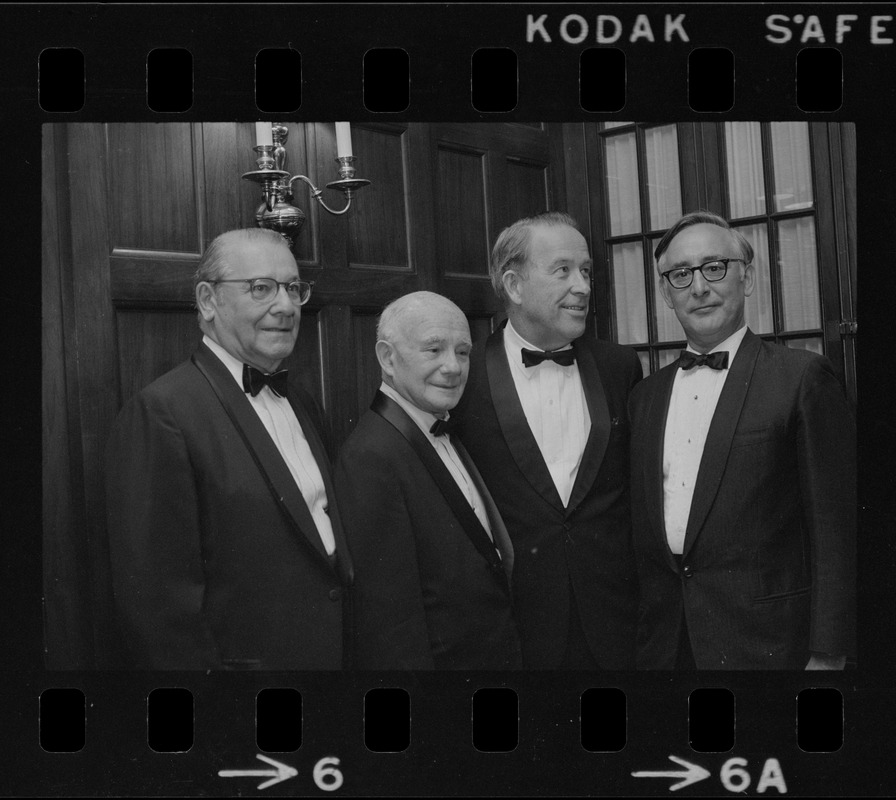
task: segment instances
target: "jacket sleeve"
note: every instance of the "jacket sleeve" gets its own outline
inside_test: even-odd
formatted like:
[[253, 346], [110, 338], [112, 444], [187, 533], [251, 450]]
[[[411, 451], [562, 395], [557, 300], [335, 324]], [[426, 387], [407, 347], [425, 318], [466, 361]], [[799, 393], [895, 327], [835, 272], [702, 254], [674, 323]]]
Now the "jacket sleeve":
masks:
[[826, 359], [817, 358], [810, 361], [802, 377], [799, 394], [797, 439], [800, 487], [804, 518], [810, 539], [812, 577], [810, 651], [836, 656], [855, 654], [856, 535], [857, 513], [856, 468], [856, 433], [854, 419], [841, 387]]
[[106, 476], [108, 527], [114, 595], [125, 640], [139, 669], [221, 669], [218, 651], [202, 612], [205, 589], [196, 480], [182, 432], [163, 400], [140, 394], [125, 406], [115, 424], [107, 447]]
[[354, 566], [354, 666], [359, 669], [406, 670], [434, 668], [426, 621], [423, 593], [419, 576], [414, 529], [405, 498], [405, 485], [395, 474], [387, 458], [365, 447], [343, 447], [336, 466], [335, 483], [338, 504]]

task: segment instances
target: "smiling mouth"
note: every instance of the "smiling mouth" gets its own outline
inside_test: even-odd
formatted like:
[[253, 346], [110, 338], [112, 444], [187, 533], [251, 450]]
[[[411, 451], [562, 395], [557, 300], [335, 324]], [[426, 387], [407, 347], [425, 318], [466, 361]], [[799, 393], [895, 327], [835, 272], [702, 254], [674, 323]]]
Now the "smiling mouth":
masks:
[[587, 310], [587, 307], [584, 305], [563, 305], [560, 307], [565, 310], [579, 312], [583, 312]]

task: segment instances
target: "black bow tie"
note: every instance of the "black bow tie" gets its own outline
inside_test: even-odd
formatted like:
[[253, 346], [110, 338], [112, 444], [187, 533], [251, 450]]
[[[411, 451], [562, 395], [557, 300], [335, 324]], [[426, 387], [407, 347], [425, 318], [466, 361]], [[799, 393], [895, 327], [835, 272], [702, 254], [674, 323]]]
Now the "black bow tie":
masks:
[[450, 419], [445, 419], [437, 418], [429, 430], [432, 435], [436, 437], [448, 434], [453, 433], [455, 425], [454, 421]]
[[679, 367], [684, 370], [688, 370], [694, 367], [707, 366], [715, 370], [720, 370], [728, 367], [728, 363], [729, 355], [728, 351], [719, 351], [708, 354], [697, 354], [686, 350], [682, 350], [679, 359]]
[[545, 361], [553, 361], [562, 366], [571, 366], [575, 361], [575, 351], [571, 348], [558, 351], [541, 351], [522, 348], [521, 351], [522, 357], [522, 361], [525, 367], [530, 367], [535, 366]]
[[243, 390], [254, 398], [266, 384], [278, 396], [287, 397], [287, 379], [288, 371], [284, 369], [271, 374], [266, 374], [244, 363], [243, 374]]

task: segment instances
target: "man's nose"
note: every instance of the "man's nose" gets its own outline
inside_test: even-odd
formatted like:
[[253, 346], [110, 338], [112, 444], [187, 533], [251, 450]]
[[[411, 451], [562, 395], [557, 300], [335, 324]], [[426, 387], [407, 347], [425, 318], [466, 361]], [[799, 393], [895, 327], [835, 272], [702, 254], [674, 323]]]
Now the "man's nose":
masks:
[[590, 277], [578, 269], [574, 274], [574, 282], [572, 291], [578, 294], [588, 296], [591, 291], [591, 284]]
[[274, 301], [271, 307], [271, 312], [287, 315], [291, 315], [299, 312], [300, 306], [296, 305], [291, 299], [288, 293], [286, 285], [278, 284]]
[[701, 271], [695, 270], [693, 273], [692, 283], [690, 288], [693, 295], [702, 295], [708, 291], [708, 284]]
[[441, 368], [442, 371], [447, 374], [456, 374], [460, 372], [461, 368], [460, 362], [455, 353], [449, 352], [444, 357], [442, 361]]

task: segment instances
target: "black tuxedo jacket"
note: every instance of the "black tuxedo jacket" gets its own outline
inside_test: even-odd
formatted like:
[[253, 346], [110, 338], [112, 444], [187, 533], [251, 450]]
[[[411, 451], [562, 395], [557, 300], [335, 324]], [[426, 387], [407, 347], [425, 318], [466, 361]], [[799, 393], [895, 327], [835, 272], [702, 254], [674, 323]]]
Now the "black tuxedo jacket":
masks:
[[525, 668], [554, 668], [561, 664], [567, 645], [572, 601], [576, 603], [584, 634], [595, 660], [606, 669], [633, 668], [636, 600], [635, 571], [631, 546], [628, 478], [629, 440], [626, 406], [631, 387], [641, 378], [642, 368], [635, 352], [619, 345], [583, 337], [573, 343], [591, 420], [591, 429], [569, 504], [564, 507], [524, 414], [505, 353], [502, 327], [490, 336], [483, 351], [475, 348], [468, 382], [462, 401], [451, 415], [458, 420], [461, 437], [486, 482], [507, 527], [515, 552], [513, 584], [514, 604]]
[[638, 635], [638, 667], [648, 669], [673, 669], [684, 612], [696, 665], [702, 669], [803, 669], [812, 651], [836, 655], [852, 655], [854, 642], [856, 490], [854, 422], [842, 390], [827, 360], [817, 355], [764, 342], [748, 330], [733, 361], [712, 420], [699, 469], [686, 534], [681, 572], [667, 545], [663, 512], [663, 447], [666, 419], [677, 361], [638, 385], [631, 397], [633, 526], [641, 588]]
[[204, 344], [188, 360], [150, 385], [125, 404], [113, 428], [107, 451], [107, 506], [114, 591], [124, 637], [138, 669], [339, 669], [343, 667], [343, 628], [352, 568], [334, 498], [327, 456], [308, 410], [314, 402], [297, 387], [290, 386], [290, 400], [324, 478], [338, 554], [337, 565], [331, 565], [307, 506], [281, 455], [244, 393], [223, 364]]
[[[505, 553], [503, 560], [451, 475], [424, 434], [398, 404], [378, 391], [370, 411], [366, 412], [341, 449], [335, 473], [337, 495], [356, 569], [354, 590], [355, 630], [354, 666], [364, 669], [510, 669], [520, 667], [519, 641], [512, 617], [508, 575], [512, 568], [512, 552]], [[496, 542], [504, 526], [486, 490], [482, 494]], [[455, 439], [461, 458], [466, 455]]]

